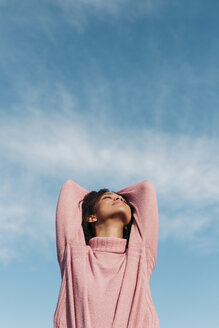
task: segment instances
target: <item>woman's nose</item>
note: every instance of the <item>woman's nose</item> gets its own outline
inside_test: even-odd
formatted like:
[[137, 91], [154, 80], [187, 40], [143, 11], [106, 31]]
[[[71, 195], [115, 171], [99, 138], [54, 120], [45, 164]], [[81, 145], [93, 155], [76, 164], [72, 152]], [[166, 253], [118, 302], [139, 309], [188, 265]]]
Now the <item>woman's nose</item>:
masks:
[[115, 200], [119, 200], [118, 199], [122, 200], [122, 198], [118, 196], [116, 196]]

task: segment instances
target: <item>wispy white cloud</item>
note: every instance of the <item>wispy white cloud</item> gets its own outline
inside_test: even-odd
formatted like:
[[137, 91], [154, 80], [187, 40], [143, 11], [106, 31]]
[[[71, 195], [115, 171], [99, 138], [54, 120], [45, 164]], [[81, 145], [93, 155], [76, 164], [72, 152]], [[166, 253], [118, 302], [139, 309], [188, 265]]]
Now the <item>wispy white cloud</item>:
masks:
[[135, 20], [141, 16], [148, 15], [154, 15], [154, 13], [158, 14], [163, 7], [163, 3], [159, 0], [138, 0], [133, 3], [131, 0], [114, 0], [110, 1], [98, 0], [57, 0], [58, 4], [62, 9], [66, 19], [69, 23], [76, 26], [82, 31], [89, 21], [89, 17], [95, 17], [101, 19], [104, 17], [116, 18], [121, 17], [126, 20], [131, 21]]
[[[26, 238], [25, 233], [23, 234], [26, 222], [27, 209], [25, 205], [23, 206], [17, 203], [12, 203], [9, 201], [6, 203], [1, 200], [3, 199], [1, 196], [0, 214], [1, 212], [0, 225], [0, 258], [3, 262], [7, 262], [14, 258], [19, 258], [19, 251], [18, 253], [14, 244], [14, 241], [21, 239], [22, 237]], [[10, 196], [10, 192], [7, 195], [8, 199]]]
[[[107, 2], [103, 0], [66, 0], [60, 1], [62, 0], [57, 0], [60, 4], [62, 6], [65, 8], [82, 8], [86, 11], [86, 7], [106, 12], [113, 14], [117, 13], [118, 11], [122, 11], [126, 6], [128, 7], [132, 6], [132, 1], [128, 0], [113, 0], [109, 2]], [[135, 6], [136, 10], [140, 7], [141, 7], [141, 9], [153, 10], [160, 2], [159, 0], [151, 1], [152, 0], [141, 1], [143, 0], [139, 0], [135, 2]]]
[[1, 160], [1, 172], [3, 172], [1, 180], [0, 197], [0, 259], [4, 264], [13, 259], [19, 259], [27, 254], [30, 248], [34, 247], [38, 250], [43, 248], [44, 250], [48, 249], [49, 243], [54, 236], [54, 228], [51, 223], [54, 219], [55, 207], [51, 208], [48, 194], [44, 199], [44, 194], [41, 181], [39, 184], [39, 176], [31, 174], [27, 169], [23, 168], [19, 169], [16, 165], [16, 163], [11, 164], [6, 161], [3, 164]]
[[[12, 163], [27, 168], [31, 171], [49, 176], [56, 176], [66, 170], [71, 173], [72, 169], [79, 174], [89, 174], [98, 170], [98, 175], [103, 176], [107, 166], [109, 173], [117, 179], [118, 175], [124, 181], [131, 177], [138, 178], [149, 176], [157, 186], [161, 195], [169, 195], [173, 192], [177, 193], [181, 199], [188, 201], [202, 202], [218, 199], [218, 163], [217, 146], [218, 140], [205, 136], [197, 137], [181, 134], [173, 135], [156, 130], [147, 127], [141, 130], [135, 127], [128, 131], [121, 131], [119, 126], [112, 125], [107, 114], [104, 120], [96, 122], [97, 118], [87, 114], [78, 114], [69, 110], [65, 111], [45, 113], [35, 108], [26, 115], [22, 116], [16, 115], [2, 120], [0, 135], [0, 145], [3, 156]], [[66, 107], [70, 109], [74, 101], [66, 105], [67, 98], [63, 96]]]
[[[166, 214], [162, 213], [160, 223], [160, 240], [165, 241], [169, 238], [176, 243], [180, 243], [184, 245], [184, 248], [188, 248], [191, 252], [202, 254], [208, 254], [212, 252], [219, 252], [218, 241], [218, 236], [219, 224], [218, 217], [219, 209], [217, 205], [215, 208], [203, 211], [199, 209], [189, 208], [189, 206], [186, 206], [176, 213], [171, 213]], [[216, 212], [216, 215], [213, 213]]]
[[[42, 110], [39, 94], [32, 97], [30, 92], [28, 98], [15, 108], [12, 115], [3, 115], [0, 124], [0, 141], [1, 167], [5, 173], [0, 190], [1, 202], [1, 216], [0, 235], [5, 236], [1, 245], [1, 258], [6, 259], [15, 256], [15, 243], [22, 239], [27, 245], [36, 242], [45, 247], [54, 237], [54, 229], [55, 201], [45, 188], [43, 181], [47, 180], [51, 188], [57, 180], [62, 181], [64, 177], [74, 179], [78, 182], [87, 186], [106, 186], [115, 190], [143, 179], [150, 179], [154, 184], [157, 191], [160, 209], [160, 239], [174, 238], [179, 241], [200, 244], [206, 243], [209, 249], [213, 249], [216, 234], [210, 233], [206, 239], [205, 230], [213, 226], [218, 228], [218, 222], [211, 210], [218, 200], [219, 158], [217, 151], [218, 140], [205, 135], [197, 137], [189, 135], [165, 133], [159, 130], [146, 127], [141, 129], [134, 125], [131, 130], [124, 130], [119, 126], [113, 125], [107, 113], [97, 118], [93, 113], [85, 113], [79, 114], [80, 110], [76, 97], [70, 94], [63, 88], [59, 88], [53, 100], [56, 104], [56, 108], [51, 109], [52, 103], [47, 103], [47, 111]], [[202, 214], [199, 209], [204, 209]], [[207, 214], [206, 208], [210, 208]]]
[[119, 1], [113, 0], [109, 2], [108, 2], [101, 0], [66, 0], [62, 1], [58, 0], [62, 6], [69, 8], [70, 7], [74, 7], [74, 8], [78, 6], [83, 7], [81, 8], [89, 7], [106, 11], [113, 12], [117, 11], [122, 6], [129, 1], [125, 0], [117, 0]]
[[11, 261], [15, 259], [19, 258], [19, 254], [14, 250], [16, 249], [13, 249], [7, 246], [8, 247], [0, 246], [0, 260], [2, 264], [6, 264]]

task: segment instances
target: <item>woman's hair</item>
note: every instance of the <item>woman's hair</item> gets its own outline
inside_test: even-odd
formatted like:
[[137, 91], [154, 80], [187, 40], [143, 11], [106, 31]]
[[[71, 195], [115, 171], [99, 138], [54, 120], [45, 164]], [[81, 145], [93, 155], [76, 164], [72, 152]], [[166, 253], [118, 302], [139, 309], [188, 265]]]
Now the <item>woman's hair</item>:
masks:
[[[82, 225], [86, 242], [87, 246], [89, 244], [89, 240], [94, 237], [95, 237], [95, 233], [93, 228], [92, 227], [92, 223], [88, 222], [87, 219], [90, 215], [94, 215], [96, 210], [96, 208], [95, 207], [98, 201], [104, 193], [109, 192], [109, 189], [105, 188], [104, 188], [97, 191], [92, 191], [85, 195], [85, 196], [82, 201]], [[131, 227], [134, 219], [133, 215], [134, 211], [134, 207], [130, 204], [128, 198], [125, 196], [118, 193], [116, 193], [124, 198], [129, 206], [130, 206], [131, 212], [131, 219], [129, 223], [126, 227], [127, 227], [127, 229], [123, 228], [123, 238], [128, 240], [127, 241], [126, 248], [128, 247], [128, 243], [130, 234]]]

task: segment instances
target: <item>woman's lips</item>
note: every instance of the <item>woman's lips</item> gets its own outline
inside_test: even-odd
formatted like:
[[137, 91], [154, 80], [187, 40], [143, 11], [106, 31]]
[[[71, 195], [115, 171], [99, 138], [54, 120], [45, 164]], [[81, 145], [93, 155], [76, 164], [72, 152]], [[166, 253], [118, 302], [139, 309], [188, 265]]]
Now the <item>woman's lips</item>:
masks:
[[117, 200], [115, 201], [114, 201], [113, 205], [119, 203], [123, 203], [124, 204], [126, 203], [121, 200]]

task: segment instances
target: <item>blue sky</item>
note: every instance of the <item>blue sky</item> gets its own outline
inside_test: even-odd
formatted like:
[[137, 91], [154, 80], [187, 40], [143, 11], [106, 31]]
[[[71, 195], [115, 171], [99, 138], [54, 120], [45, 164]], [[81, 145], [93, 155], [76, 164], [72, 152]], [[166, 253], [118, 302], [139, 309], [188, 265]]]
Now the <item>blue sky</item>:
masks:
[[0, 197], [0, 305], [1, 311], [0, 326], [4, 328], [51, 328], [61, 281], [55, 246], [55, 209], [61, 185], [68, 179], [72, 179], [89, 190], [105, 187], [115, 191], [148, 178], [153, 183], [157, 191], [160, 226], [157, 264], [151, 279], [152, 296], [160, 319], [160, 328], [217, 328], [219, 324], [219, 286], [218, 282], [219, 266], [219, 219], [219, 162], [218, 147], [219, 135], [218, 120], [219, 40], [218, 1], [148, 0], [143, 1], [115, 0], [108, 2], [101, 0], [27, 0], [13, 1], [0, 0], [0, 164], [1, 174]]

